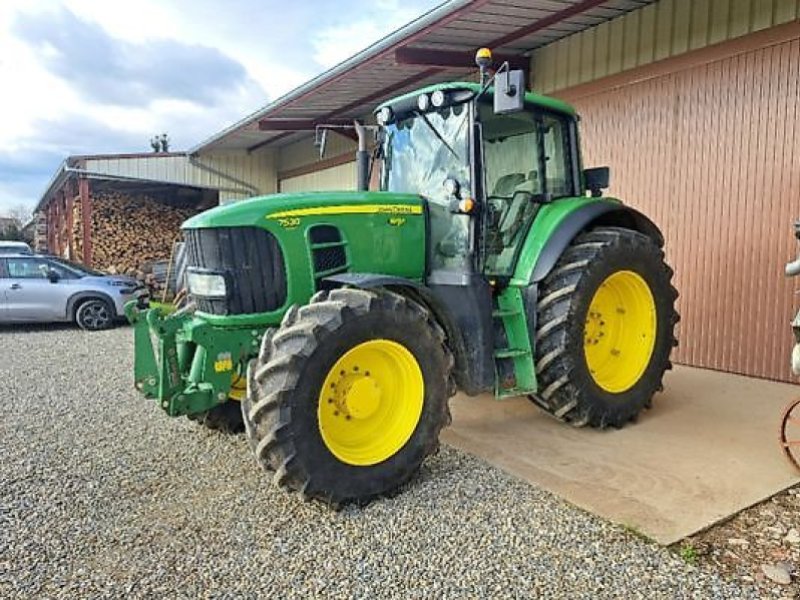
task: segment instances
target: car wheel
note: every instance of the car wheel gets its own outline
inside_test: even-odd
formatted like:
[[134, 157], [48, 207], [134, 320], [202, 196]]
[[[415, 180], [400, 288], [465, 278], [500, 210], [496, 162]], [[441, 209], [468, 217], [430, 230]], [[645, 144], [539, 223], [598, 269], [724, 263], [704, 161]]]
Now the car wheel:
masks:
[[75, 319], [78, 326], [87, 331], [95, 331], [109, 328], [113, 323], [114, 314], [112, 309], [106, 301], [99, 299], [92, 299], [86, 301], [80, 305], [76, 312]]

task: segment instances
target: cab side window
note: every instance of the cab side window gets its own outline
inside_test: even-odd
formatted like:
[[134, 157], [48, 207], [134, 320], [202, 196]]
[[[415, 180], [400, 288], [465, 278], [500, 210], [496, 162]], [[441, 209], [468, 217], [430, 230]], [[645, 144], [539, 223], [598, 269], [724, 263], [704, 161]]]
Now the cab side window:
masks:
[[543, 118], [543, 137], [546, 166], [546, 180], [547, 190], [556, 198], [569, 196], [573, 194], [569, 145], [569, 134], [568, 123], [565, 119], [545, 114]]

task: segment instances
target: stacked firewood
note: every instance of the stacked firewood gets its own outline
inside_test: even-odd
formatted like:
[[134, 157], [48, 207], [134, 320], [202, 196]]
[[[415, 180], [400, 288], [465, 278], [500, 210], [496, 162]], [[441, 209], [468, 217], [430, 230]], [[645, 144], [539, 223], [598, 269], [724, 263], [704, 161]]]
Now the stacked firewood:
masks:
[[[154, 273], [153, 264], [170, 260], [173, 244], [182, 238], [180, 227], [183, 221], [196, 214], [196, 210], [187, 206], [177, 206], [159, 201], [147, 195], [125, 195], [114, 192], [99, 192], [92, 197], [92, 215], [91, 226], [93, 267], [110, 273], [132, 275], [147, 283], [153, 292], [158, 292], [162, 284]], [[83, 240], [80, 202], [76, 201], [73, 206], [73, 246], [77, 260], [83, 259]]]

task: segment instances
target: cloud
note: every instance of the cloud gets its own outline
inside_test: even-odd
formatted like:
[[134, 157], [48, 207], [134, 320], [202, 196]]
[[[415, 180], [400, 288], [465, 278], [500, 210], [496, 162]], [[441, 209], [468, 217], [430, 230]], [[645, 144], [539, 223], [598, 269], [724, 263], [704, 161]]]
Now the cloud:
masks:
[[158, 99], [174, 99], [212, 106], [224, 102], [227, 94], [246, 90], [252, 94], [265, 95], [258, 85], [250, 79], [245, 67], [216, 48], [169, 39], [158, 39], [135, 43], [113, 37], [97, 24], [83, 20], [67, 9], [62, 8], [51, 12], [19, 14], [12, 28], [13, 33], [37, 50], [40, 60], [51, 73], [71, 83], [82, 96], [93, 102], [123, 106], [144, 106]]
[[327, 27], [320, 30], [312, 37], [313, 57], [318, 64], [326, 68], [333, 67], [396, 30], [435, 6], [436, 2], [423, 1], [376, 0], [363, 10], [360, 18], [353, 19], [351, 14], [332, 19]]

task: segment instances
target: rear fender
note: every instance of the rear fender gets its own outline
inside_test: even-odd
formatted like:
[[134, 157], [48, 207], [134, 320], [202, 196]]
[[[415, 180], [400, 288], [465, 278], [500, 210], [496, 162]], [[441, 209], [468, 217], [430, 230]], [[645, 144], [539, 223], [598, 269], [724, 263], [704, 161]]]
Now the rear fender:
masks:
[[651, 238], [661, 247], [664, 243], [664, 238], [658, 227], [644, 214], [613, 199], [573, 198], [558, 201], [543, 207], [528, 233], [516, 268], [512, 280], [513, 284], [523, 286], [540, 282], [550, 273], [557, 261], [575, 237], [585, 230], [599, 225], [623, 227], [638, 231]]

